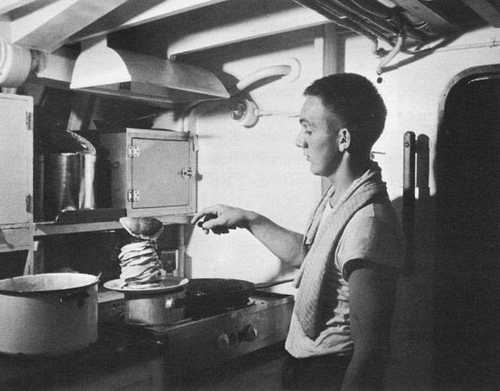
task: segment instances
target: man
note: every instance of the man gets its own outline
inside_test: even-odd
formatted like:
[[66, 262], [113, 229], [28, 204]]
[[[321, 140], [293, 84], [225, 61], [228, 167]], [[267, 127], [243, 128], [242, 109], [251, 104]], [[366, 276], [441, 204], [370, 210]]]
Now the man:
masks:
[[360, 75], [344, 73], [327, 76], [312, 83], [304, 92], [305, 100], [300, 117], [301, 130], [296, 143], [302, 148], [313, 174], [326, 178], [332, 184], [316, 208], [304, 234], [289, 231], [265, 217], [254, 212], [223, 205], [217, 205], [203, 209], [192, 219], [207, 232], [227, 233], [229, 229], [246, 228], [281, 260], [300, 268], [297, 278], [298, 291], [285, 347], [290, 355], [284, 365], [282, 377], [286, 388], [332, 389], [353, 390], [371, 390], [381, 388], [385, 360], [388, 354], [390, 325], [394, 303], [396, 279], [402, 256], [402, 236], [398, 221], [387, 194], [379, 167], [370, 158], [371, 148], [382, 132], [385, 122], [386, 110], [382, 99], [372, 84]]

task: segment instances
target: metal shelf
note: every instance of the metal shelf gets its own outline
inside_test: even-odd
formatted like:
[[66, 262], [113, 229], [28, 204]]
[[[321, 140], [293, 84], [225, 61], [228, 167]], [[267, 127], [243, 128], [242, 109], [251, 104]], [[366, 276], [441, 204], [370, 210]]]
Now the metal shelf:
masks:
[[[123, 228], [118, 221], [111, 221], [87, 222], [83, 223], [61, 224], [53, 221], [45, 222], [39, 222], [35, 223], [34, 236], [39, 237], [54, 235], [68, 234], [77, 233], [121, 229]], [[189, 224], [191, 216], [189, 215], [173, 215], [171, 216], [154, 216], [165, 225], [176, 224]]]

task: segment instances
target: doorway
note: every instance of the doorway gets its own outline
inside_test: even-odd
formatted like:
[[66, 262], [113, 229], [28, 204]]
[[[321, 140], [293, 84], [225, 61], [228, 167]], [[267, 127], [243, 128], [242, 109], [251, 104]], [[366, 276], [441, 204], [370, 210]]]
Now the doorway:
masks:
[[500, 66], [490, 66], [467, 70], [455, 78], [443, 99], [435, 159], [437, 215], [437, 256], [434, 286], [435, 305], [434, 310], [435, 377], [437, 389], [459, 388], [468, 390], [499, 389], [500, 385]]

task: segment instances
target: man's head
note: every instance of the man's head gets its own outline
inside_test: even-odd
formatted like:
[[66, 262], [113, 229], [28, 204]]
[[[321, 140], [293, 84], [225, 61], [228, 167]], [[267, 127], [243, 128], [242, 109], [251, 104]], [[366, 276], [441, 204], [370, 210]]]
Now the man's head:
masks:
[[313, 82], [304, 92], [306, 99], [301, 114], [300, 120], [302, 128], [298, 141], [298, 146], [302, 147], [306, 156], [311, 163], [311, 169], [314, 174], [325, 176], [329, 176], [334, 173], [340, 163], [344, 152], [349, 152], [353, 158], [362, 159], [368, 158], [371, 148], [382, 132], [385, 123], [386, 109], [382, 99], [373, 85], [365, 78], [357, 74], [343, 73], [324, 77]]

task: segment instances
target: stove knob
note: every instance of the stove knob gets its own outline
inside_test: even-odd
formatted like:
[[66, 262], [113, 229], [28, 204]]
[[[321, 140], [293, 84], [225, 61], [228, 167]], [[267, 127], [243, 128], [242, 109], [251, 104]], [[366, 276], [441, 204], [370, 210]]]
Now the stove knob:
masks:
[[250, 325], [248, 325], [241, 331], [239, 336], [241, 341], [251, 342], [255, 340], [258, 336], [258, 331], [254, 326]]
[[221, 333], [217, 338], [217, 345], [219, 349], [228, 349], [230, 345], [230, 339], [228, 334], [226, 333]]

